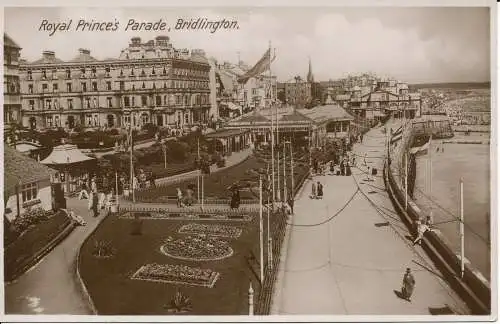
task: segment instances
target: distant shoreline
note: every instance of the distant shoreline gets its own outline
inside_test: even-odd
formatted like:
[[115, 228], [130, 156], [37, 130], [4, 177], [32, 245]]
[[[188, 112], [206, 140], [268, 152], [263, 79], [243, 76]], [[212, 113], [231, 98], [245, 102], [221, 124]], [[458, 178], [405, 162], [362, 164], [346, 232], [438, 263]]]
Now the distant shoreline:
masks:
[[482, 89], [491, 88], [491, 82], [465, 82], [461, 83], [427, 83], [413, 84], [409, 84], [409, 87], [413, 89], [433, 88], [438, 89], [461, 89], [465, 90], [478, 89]]

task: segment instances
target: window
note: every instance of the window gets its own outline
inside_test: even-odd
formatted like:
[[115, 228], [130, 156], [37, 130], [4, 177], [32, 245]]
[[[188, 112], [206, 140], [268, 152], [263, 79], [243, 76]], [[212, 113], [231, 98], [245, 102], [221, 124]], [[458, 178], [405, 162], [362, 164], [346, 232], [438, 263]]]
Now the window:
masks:
[[141, 74], [141, 76], [145, 76], [146, 75], [144, 69], [142, 69]]
[[147, 106], [147, 97], [145, 96], [141, 96], [141, 102], [143, 107], [146, 106]]
[[166, 75], [166, 69], [164, 66], [162, 73], [162, 75]]
[[123, 77], [124, 76], [123, 69], [121, 69], [120, 72], [120, 77]]
[[58, 85], [59, 84], [55, 83], [53, 85], [53, 91], [56, 92], [58, 91]]
[[124, 105], [125, 107], [129, 107], [130, 105], [130, 101], [129, 97], [125, 96], [127, 97], [124, 97]]
[[47, 99], [46, 101], [46, 105], [47, 109], [50, 109], [48, 110], [52, 109], [52, 103], [51, 99]]
[[27, 73], [28, 75], [27, 74], [28, 80], [33, 80], [32, 73], [33, 72], [29, 70], [28, 72], [27, 70]]
[[46, 124], [48, 128], [52, 128], [53, 124], [53, 117], [51, 116], [46, 116]]
[[98, 103], [96, 98], [93, 98], [93, 108], [98, 108]]
[[71, 78], [71, 70], [70, 69], [66, 69], [66, 78], [69, 79]]
[[29, 106], [31, 110], [34, 110], [34, 104], [35, 104], [34, 100], [29, 100]]
[[185, 123], [188, 124], [189, 124], [189, 114], [186, 113], [185, 116]]
[[92, 68], [91, 72], [92, 70], [91, 74], [92, 72], [92, 77], [96, 77], [96, 68]]
[[157, 106], [161, 106], [161, 96], [156, 96], [156, 104]]
[[86, 108], [90, 109], [91, 108], [90, 105], [90, 98], [86, 98]]
[[55, 123], [54, 121], [56, 127], [59, 127], [60, 125], [60, 121], [59, 116], [56, 115], [54, 118]]
[[29, 84], [28, 87], [28, 92], [29, 94], [33, 94], [33, 84]]
[[69, 109], [73, 109], [73, 99], [67, 99], [67, 104]]
[[81, 88], [83, 92], [86, 92], [87, 90], [86, 83], [84, 82], [81, 83]]
[[36, 199], [37, 197], [38, 190], [36, 181], [32, 183], [30, 183], [23, 185], [22, 186], [22, 201], [23, 203], [31, 201]]
[[155, 71], [154, 67], [153, 66], [151, 74], [154, 75], [156, 74]]
[[97, 82], [92, 82], [92, 89], [93, 91], [97, 91], [98, 90], [97, 87]]
[[112, 98], [111, 97], [107, 97], [107, 104], [108, 108], [112, 108]]
[[85, 68], [83, 68], [79, 71], [81, 71], [81, 78], [85, 78], [85, 74], [86, 72]]
[[132, 99], [132, 103], [131, 101], [133, 107], [135, 107], [135, 98], [133, 95]]
[[110, 69], [111, 68], [107, 67], [105, 69], [105, 75], [106, 77], [110, 77]]
[[112, 90], [111, 82], [109, 81], [106, 82], [107, 88], [107, 90]]
[[67, 92], [72, 92], [72, 84], [71, 83], [67, 83]]
[[42, 69], [42, 79], [46, 79], [46, 70], [44, 69]]
[[58, 70], [54, 69], [52, 71], [52, 79], [57, 79], [57, 71]]
[[132, 68], [130, 75], [133, 76], [134, 76], [134, 71]]
[[88, 114], [90, 115], [86, 115], [86, 122], [87, 126], [92, 126], [92, 115]]
[[58, 100], [56, 99], [54, 99], [54, 109], [58, 109]]
[[42, 90], [43, 92], [47, 91], [48, 87], [48, 85], [46, 84], [42, 84]]

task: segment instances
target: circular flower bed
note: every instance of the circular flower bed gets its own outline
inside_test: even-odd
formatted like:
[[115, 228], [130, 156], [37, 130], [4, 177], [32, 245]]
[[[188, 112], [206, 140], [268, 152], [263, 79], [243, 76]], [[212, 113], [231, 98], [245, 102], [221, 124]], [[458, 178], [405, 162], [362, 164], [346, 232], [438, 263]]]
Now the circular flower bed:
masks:
[[186, 236], [188, 237], [176, 239], [169, 238], [166, 242], [160, 249], [162, 253], [173, 258], [194, 261], [199, 261], [220, 260], [229, 257], [233, 254], [233, 250], [226, 241], [223, 241], [213, 237], [197, 236]]

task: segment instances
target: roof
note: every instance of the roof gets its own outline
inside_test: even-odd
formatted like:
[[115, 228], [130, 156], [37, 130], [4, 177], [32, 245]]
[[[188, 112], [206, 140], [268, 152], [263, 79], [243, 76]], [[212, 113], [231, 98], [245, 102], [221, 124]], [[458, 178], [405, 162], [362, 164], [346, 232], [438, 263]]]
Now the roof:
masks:
[[60, 63], [64, 63], [64, 61], [55, 57], [56, 56], [48, 57], [45, 56], [28, 64], [34, 64], [32, 65], [39, 64], [49, 64]]
[[33, 150], [39, 149], [41, 146], [34, 143], [24, 142], [26, 143], [18, 143], [15, 145], [15, 149], [19, 152], [23, 153], [32, 151]]
[[90, 62], [99, 61], [93, 57], [89, 54], [85, 53], [80, 53], [71, 60], [68, 62]]
[[240, 123], [244, 123], [263, 122], [269, 122], [270, 120], [263, 116], [259, 113], [257, 111], [253, 111], [253, 112], [248, 113], [237, 118], [229, 122], [231, 123], [232, 121]]
[[340, 94], [336, 96], [335, 99], [336, 100], [340, 101], [341, 100], [348, 100], [352, 97], [348, 94]]
[[290, 114], [285, 114], [279, 119], [278, 123], [281, 122], [311, 122], [311, 119], [305, 116], [299, 112], [295, 110]]
[[205, 138], [209, 139], [214, 138], [223, 138], [241, 135], [246, 133], [250, 130], [234, 129], [222, 129], [222, 130], [210, 133], [205, 135]]
[[233, 91], [234, 90], [234, 86], [233, 79], [223, 71], [221, 71], [217, 73], [219, 77], [224, 88], [228, 93]]
[[11, 38], [6, 34], [4, 32], [4, 47], [8, 47], [20, 49], [22, 48], [14, 42], [12, 38]]
[[76, 145], [67, 144], [63, 144], [58, 146], [54, 148], [50, 155], [39, 163], [50, 165], [64, 165], [86, 161], [94, 159], [89, 157], [84, 154], [78, 149]]
[[4, 148], [4, 190], [9, 197], [15, 192], [15, 188], [19, 183], [23, 184], [49, 179], [51, 175], [56, 173], [56, 171], [46, 166], [41, 164], [35, 160], [26, 156], [9, 146], [5, 145]]
[[197, 62], [203, 63], [207, 63], [208, 64], [209, 62], [207, 58], [201, 55], [197, 54], [192, 54], [190, 60]]
[[325, 122], [331, 120], [354, 120], [354, 117], [348, 113], [345, 109], [337, 105], [325, 105], [323, 106], [319, 106], [312, 109], [300, 109], [299, 112], [312, 120], [316, 123], [320, 123]]

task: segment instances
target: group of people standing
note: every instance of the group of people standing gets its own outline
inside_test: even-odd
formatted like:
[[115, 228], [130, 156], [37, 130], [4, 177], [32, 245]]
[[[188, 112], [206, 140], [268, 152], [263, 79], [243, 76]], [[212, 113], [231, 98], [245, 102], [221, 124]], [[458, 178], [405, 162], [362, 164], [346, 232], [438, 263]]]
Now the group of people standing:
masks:
[[310, 198], [313, 199], [322, 199], [323, 197], [323, 186], [320, 181], [317, 181], [316, 184], [313, 180], [312, 185], [312, 190]]
[[110, 212], [111, 205], [114, 201], [114, 190], [112, 189], [107, 192], [99, 192], [95, 176], [91, 179], [89, 183], [83, 184], [78, 197], [80, 200], [84, 199], [88, 199], [88, 209], [93, 212], [93, 217], [98, 217], [101, 209], [105, 209]]

